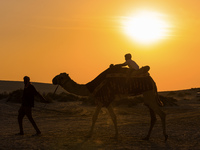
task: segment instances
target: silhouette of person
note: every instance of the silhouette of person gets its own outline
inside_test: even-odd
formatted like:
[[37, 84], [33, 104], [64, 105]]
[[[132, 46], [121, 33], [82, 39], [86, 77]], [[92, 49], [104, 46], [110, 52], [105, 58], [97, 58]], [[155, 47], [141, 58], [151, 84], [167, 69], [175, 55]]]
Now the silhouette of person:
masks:
[[114, 66], [122, 66], [120, 67], [124, 66], [128, 66], [130, 69], [139, 70], [139, 67], [137, 63], [131, 59], [132, 57], [133, 56], [129, 53], [127, 54], [125, 54], [125, 62], [121, 64], [117, 64]]
[[23, 123], [22, 122], [25, 115], [26, 115], [36, 131], [36, 134], [34, 135], [40, 135], [41, 133], [41, 132], [37, 126], [33, 118], [32, 117], [32, 107], [34, 107], [34, 96], [38, 96], [43, 100], [46, 102], [47, 102], [39, 92], [37, 92], [37, 91], [33, 85], [31, 84], [30, 79], [28, 76], [26, 76], [22, 79], [24, 79], [24, 88], [22, 100], [22, 104], [18, 112], [18, 121], [19, 125], [20, 133], [19, 133], [15, 135], [24, 135], [23, 127]]

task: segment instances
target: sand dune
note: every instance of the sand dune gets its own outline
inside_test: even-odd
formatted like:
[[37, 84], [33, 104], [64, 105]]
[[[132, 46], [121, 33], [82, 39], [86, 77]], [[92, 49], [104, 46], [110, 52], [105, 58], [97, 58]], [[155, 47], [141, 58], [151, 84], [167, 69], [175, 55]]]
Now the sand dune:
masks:
[[[145, 141], [141, 140], [148, 131], [150, 120], [148, 109], [142, 104], [130, 107], [122, 106], [124, 107], [116, 106], [114, 109], [118, 117], [119, 135], [118, 140], [112, 138], [114, 135], [114, 131], [113, 124], [106, 109], [102, 110], [97, 121], [93, 137], [89, 139], [85, 138], [90, 128], [92, 117], [95, 107], [84, 105], [79, 101], [73, 102], [54, 102], [49, 104], [39, 103], [37, 101], [33, 110], [33, 116], [35, 120], [42, 132], [42, 136], [34, 137], [31, 135], [36, 133], [26, 117], [24, 119], [24, 126], [25, 136], [17, 136], [14, 134], [19, 132], [17, 120], [17, 112], [20, 106], [20, 104], [8, 102], [4, 99], [0, 100], [0, 118], [1, 122], [0, 127], [0, 149], [5, 150], [9, 149], [30, 150], [30, 149], [35, 150], [41, 149], [42, 150], [83, 150], [111, 149], [114, 150], [131, 150], [152, 149], [159, 150], [164, 149], [179, 150], [187, 150], [189, 149], [196, 150], [200, 149], [200, 133], [199, 129], [200, 125], [200, 99], [195, 94], [197, 89], [187, 90], [168, 92], [161, 92], [162, 95], [170, 95], [179, 98], [177, 102], [178, 106], [169, 106], [161, 108], [167, 115], [167, 131], [169, 138], [165, 144], [162, 132], [161, 122], [159, 117], [152, 132], [152, 135], [149, 141]], [[54, 90], [55, 86], [51, 89]]]
[[[9, 93], [15, 90], [22, 89], [24, 88], [24, 83], [21, 81], [4, 81], [0, 80], [0, 93], [7, 92]], [[45, 83], [41, 83], [33, 82], [32, 83], [39, 92], [44, 93], [54, 92], [57, 86], [52, 84]], [[57, 93], [65, 92], [65, 90], [61, 87], [59, 85], [58, 91], [57, 89]]]

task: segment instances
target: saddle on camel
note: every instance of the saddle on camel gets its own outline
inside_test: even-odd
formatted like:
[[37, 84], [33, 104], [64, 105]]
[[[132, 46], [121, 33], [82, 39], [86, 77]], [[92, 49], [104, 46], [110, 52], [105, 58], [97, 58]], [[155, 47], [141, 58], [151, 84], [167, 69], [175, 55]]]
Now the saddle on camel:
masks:
[[[145, 66], [139, 69], [140, 70], [135, 70], [130, 73], [129, 68], [120, 67], [118, 66], [110, 65], [110, 67], [103, 72], [95, 78], [95, 79], [88, 83], [86, 85], [89, 91], [95, 95], [93, 96], [100, 98], [104, 103], [107, 106], [111, 103], [110, 98], [114, 98], [114, 96], [118, 93], [122, 93], [126, 95], [130, 95], [133, 96], [141, 94], [146, 91], [152, 90], [155, 86], [156, 88], [155, 83], [148, 72], [151, 68], [149, 66]], [[110, 100], [106, 100], [108, 99], [102, 96], [105, 91], [103, 90], [109, 90], [105, 93], [109, 94], [107, 96]], [[101, 88], [104, 87], [105, 85], [105, 88]]]

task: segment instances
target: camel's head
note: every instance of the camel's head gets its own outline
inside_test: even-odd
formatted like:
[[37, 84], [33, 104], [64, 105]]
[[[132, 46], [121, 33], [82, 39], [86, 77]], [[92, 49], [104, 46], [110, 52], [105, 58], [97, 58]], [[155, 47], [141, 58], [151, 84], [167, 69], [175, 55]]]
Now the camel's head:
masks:
[[62, 87], [62, 85], [70, 80], [71, 80], [71, 79], [68, 74], [64, 73], [60, 73], [60, 74], [54, 77], [52, 81], [53, 84], [56, 85], [61, 85]]

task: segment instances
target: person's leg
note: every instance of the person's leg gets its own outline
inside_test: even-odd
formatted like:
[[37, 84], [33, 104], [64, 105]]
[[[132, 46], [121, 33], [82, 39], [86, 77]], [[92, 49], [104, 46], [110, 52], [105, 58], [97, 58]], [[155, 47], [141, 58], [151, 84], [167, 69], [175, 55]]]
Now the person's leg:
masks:
[[24, 115], [25, 117], [25, 112], [23, 106], [21, 106], [18, 112], [18, 120], [20, 132], [19, 135], [24, 135], [23, 126], [22, 122], [23, 120]]
[[26, 114], [29, 120], [33, 126], [36, 131], [36, 134], [41, 134], [41, 132], [37, 126], [33, 118], [32, 117], [32, 108], [31, 107], [27, 107], [26, 110]]

